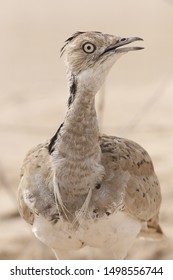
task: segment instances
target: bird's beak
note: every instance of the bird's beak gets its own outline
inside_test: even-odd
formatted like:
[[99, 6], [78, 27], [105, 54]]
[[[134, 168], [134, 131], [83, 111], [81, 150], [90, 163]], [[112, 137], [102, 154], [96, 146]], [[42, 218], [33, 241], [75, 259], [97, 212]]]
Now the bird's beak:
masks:
[[110, 46], [106, 49], [104, 53], [109, 52], [118, 53], [122, 53], [132, 51], [145, 49], [142, 47], [138, 47], [134, 46], [128, 47], [121, 47], [123, 46], [131, 43], [137, 41], [143, 41], [143, 39], [138, 37], [131, 37], [129, 38], [123, 38], [119, 39], [117, 43], [114, 45]]

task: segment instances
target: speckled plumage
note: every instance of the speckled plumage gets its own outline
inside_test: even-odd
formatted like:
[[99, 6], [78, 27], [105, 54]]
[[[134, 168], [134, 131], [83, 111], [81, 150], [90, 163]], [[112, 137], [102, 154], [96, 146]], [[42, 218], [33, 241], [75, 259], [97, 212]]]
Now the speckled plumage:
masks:
[[[59, 258], [70, 258], [70, 252], [76, 251], [80, 253], [85, 247], [89, 247], [89, 258], [92, 258], [95, 251], [100, 255], [96, 258], [122, 259], [126, 257], [128, 250], [139, 233], [153, 238], [162, 236], [162, 232], [158, 222], [158, 217], [161, 200], [160, 186], [148, 153], [139, 145], [129, 140], [112, 136], [100, 135], [95, 110], [95, 94], [99, 89], [112, 65], [120, 54], [135, 49], [141, 49], [136, 47], [126, 48], [119, 48], [125, 39], [97, 32], [77, 33], [67, 41], [62, 51], [66, 53], [66, 61], [68, 73], [70, 93], [70, 99], [67, 112], [63, 123], [52, 140], [39, 145], [28, 153], [24, 161], [18, 195], [19, 210], [22, 217], [31, 225], [36, 236], [55, 251]], [[94, 54], [86, 54], [82, 49], [82, 44], [87, 42], [95, 44]], [[141, 38], [132, 38], [126, 44]]]

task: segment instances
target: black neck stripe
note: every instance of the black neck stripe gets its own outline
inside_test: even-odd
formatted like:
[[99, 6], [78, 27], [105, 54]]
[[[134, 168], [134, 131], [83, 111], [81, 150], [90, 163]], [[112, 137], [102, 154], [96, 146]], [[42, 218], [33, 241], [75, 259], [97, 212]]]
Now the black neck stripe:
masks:
[[70, 78], [70, 95], [68, 101], [68, 107], [70, 107], [70, 106], [73, 102], [74, 101], [77, 90], [77, 82], [74, 75], [72, 74]]
[[51, 139], [49, 144], [48, 147], [49, 154], [50, 154], [54, 151], [55, 147], [55, 143], [57, 139], [58, 135], [60, 131], [63, 126], [63, 123], [62, 123], [55, 134]]

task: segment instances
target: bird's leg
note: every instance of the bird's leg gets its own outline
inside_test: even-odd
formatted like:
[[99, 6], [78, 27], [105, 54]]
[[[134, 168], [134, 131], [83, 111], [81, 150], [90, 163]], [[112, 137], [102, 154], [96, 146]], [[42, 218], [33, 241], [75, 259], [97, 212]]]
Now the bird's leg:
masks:
[[64, 255], [60, 250], [52, 249], [53, 253], [54, 253], [57, 260], [64, 260]]
[[54, 253], [57, 260], [66, 260], [73, 259], [73, 255], [72, 251], [62, 250], [64, 251], [57, 249], [52, 249], [53, 253]]

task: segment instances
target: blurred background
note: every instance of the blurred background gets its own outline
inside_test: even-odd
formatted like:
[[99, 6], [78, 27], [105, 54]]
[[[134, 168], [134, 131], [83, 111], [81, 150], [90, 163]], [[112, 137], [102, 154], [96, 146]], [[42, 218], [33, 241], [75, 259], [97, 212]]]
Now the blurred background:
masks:
[[144, 38], [144, 42], [139, 44], [146, 47], [144, 51], [130, 53], [120, 59], [113, 68], [107, 80], [105, 88], [105, 95], [97, 95], [97, 104], [101, 130], [105, 133], [129, 138], [139, 143], [148, 151], [152, 158], [161, 184], [163, 199], [160, 214], [161, 225], [166, 237], [162, 242], [154, 242], [142, 240], [137, 240], [129, 253], [129, 259], [173, 259], [173, 185], [172, 181], [173, 173], [173, 0], [152, 0], [148, 1], [140, 0], [112, 0], [102, 1], [82, 0], [64, 1], [52, 0], [0, 0], [0, 259], [53, 259], [54, 257], [51, 251], [37, 240], [31, 232], [31, 228], [19, 217], [16, 204], [16, 193], [23, 159], [29, 149], [46, 139], [50, 139], [62, 121], [66, 110], [67, 90], [65, 72], [63, 61], [59, 56], [59, 52], [64, 40], [76, 31], [83, 31], [94, 30], [126, 37], [137, 36]]

